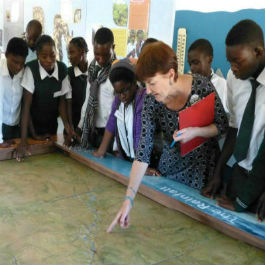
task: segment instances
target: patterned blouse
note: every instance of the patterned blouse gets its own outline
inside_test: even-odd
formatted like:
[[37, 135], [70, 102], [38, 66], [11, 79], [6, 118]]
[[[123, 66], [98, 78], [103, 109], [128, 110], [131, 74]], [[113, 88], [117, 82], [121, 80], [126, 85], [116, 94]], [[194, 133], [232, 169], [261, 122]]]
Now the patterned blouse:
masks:
[[[217, 127], [218, 131], [218, 135], [209, 139], [200, 146], [189, 153], [182, 157], [180, 153], [180, 143], [178, 142], [170, 149], [170, 145], [173, 139], [173, 134], [175, 130], [179, 128], [178, 115], [179, 117], [179, 111], [170, 110], [162, 103], [155, 100], [154, 96], [150, 95], [146, 95], [142, 112], [142, 127], [141, 136], [135, 160], [150, 164], [150, 156], [153, 146], [153, 137], [155, 130], [162, 130], [163, 136], [163, 151], [159, 162], [158, 169], [162, 175], [197, 189], [201, 189], [206, 185], [208, 180], [213, 177], [214, 170], [220, 153], [218, 142], [218, 139], [225, 134], [228, 128], [228, 121], [221, 101], [217, 93], [215, 93], [215, 110], [214, 123]], [[193, 79], [191, 93], [186, 104], [181, 110], [191, 106], [194, 102], [202, 99], [211, 93], [216, 92], [212, 83], [205, 77], [198, 75], [192, 75]]]

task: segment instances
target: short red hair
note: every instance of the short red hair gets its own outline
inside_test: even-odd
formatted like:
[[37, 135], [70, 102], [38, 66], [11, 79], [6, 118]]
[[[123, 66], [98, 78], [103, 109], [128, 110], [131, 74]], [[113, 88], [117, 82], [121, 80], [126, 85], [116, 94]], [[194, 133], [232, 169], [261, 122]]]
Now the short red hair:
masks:
[[154, 76], [158, 73], [163, 74], [167, 74], [170, 69], [174, 69], [176, 73], [175, 78], [176, 81], [178, 74], [178, 68], [177, 57], [175, 51], [170, 47], [166, 44], [160, 41], [151, 43], [144, 47], [140, 54], [136, 66], [136, 70], [135, 68], [137, 79], [141, 81], [145, 81], [146, 79]]

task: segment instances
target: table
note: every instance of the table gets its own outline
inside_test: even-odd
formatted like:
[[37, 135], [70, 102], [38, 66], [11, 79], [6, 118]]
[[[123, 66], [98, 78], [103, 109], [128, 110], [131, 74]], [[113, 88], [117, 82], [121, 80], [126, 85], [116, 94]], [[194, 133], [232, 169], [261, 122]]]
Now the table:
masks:
[[14, 160], [0, 161], [0, 168], [0, 264], [136, 264], [264, 264], [264, 252], [243, 242], [231, 238], [181, 213], [169, 209], [138, 194], [132, 212], [130, 229], [124, 230], [116, 227], [112, 234], [106, 234], [106, 230], [119, 208], [125, 192], [125, 187], [118, 183], [58, 152], [28, 157], [23, 163], [19, 163]]

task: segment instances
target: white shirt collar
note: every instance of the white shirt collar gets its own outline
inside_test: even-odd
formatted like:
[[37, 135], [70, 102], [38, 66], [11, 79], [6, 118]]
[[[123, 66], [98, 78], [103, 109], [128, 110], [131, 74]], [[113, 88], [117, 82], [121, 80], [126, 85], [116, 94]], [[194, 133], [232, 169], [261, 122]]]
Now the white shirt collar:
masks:
[[[2, 76], [9, 76], [11, 78], [7, 65], [7, 61], [6, 58], [3, 58], [1, 64], [2, 62]], [[21, 71], [17, 74], [13, 76], [13, 80], [18, 79], [16, 78], [21, 78], [23, 74], [24, 70], [24, 66]]]
[[59, 80], [58, 73], [58, 65], [56, 61], [55, 65], [54, 70], [52, 74], [50, 76], [48, 73], [41, 65], [39, 61], [38, 60], [39, 66], [40, 76], [42, 80], [46, 78], [47, 77], [52, 78], [50, 77], [54, 77], [57, 80]]
[[81, 75], [85, 75], [88, 76], [88, 69], [87, 71], [83, 73], [79, 68], [80, 67], [76, 66], [74, 68], [74, 73], [75, 77], [77, 77]]
[[261, 84], [264, 86], [265, 86], [265, 66], [264, 68], [257, 78], [256, 80]]
[[216, 77], [217, 76], [212, 68], [211, 69], [210, 80], [214, 80]]

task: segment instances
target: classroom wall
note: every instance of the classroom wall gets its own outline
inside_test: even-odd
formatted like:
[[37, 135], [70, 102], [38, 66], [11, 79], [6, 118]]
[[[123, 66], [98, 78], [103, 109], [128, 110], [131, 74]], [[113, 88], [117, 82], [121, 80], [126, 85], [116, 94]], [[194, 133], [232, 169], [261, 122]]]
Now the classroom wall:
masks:
[[[66, 5], [71, 6], [73, 12], [77, 9], [81, 9], [81, 19], [80, 23], [73, 23], [73, 19], [68, 17], [64, 18], [67, 25], [67, 29], [71, 37], [82, 36], [86, 39], [89, 47], [89, 58], [93, 58], [92, 32], [99, 28], [101, 26], [105, 26], [113, 29], [117, 29], [121, 30], [120, 39], [115, 41], [124, 41], [127, 45], [127, 34], [125, 37], [125, 30], [128, 34], [129, 25], [124, 26], [120, 26], [115, 23], [113, 17], [113, 3], [123, 3], [128, 5], [128, 15], [130, 11], [130, 0], [89, 0], [85, 1], [81, 0], [66, 0], [54, 1], [32, 0], [24, 0], [24, 31], [27, 24], [33, 17], [33, 8], [41, 8], [44, 14], [44, 33], [48, 34], [53, 36], [54, 28], [54, 18], [56, 14], [61, 14], [61, 11]], [[173, 38], [173, 31], [175, 11], [175, 0], [144, 0], [150, 3], [149, 19], [148, 36], [160, 39], [171, 45]], [[63, 62], [68, 63], [66, 52], [66, 43], [63, 35], [62, 42]], [[168, 10], [167, 16], [161, 16], [161, 6], [164, 10]], [[9, 1], [7, 0], [0, 0], [1, 1]]]
[[73, 23], [73, 17], [65, 17], [67, 18], [62, 17], [63, 22], [65, 27], [63, 31], [61, 26], [60, 39], [62, 47], [62, 61], [68, 64], [67, 54], [66, 47], [69, 40], [74, 36], [81, 36], [86, 37], [86, 24], [87, 16], [86, 7], [87, 9], [86, 1], [78, 0], [73, 1], [69, 0], [63, 1], [64, 0], [58, 1], [54, 1], [32, 0], [25, 0], [24, 9], [24, 32], [26, 29], [27, 23], [34, 18], [33, 11], [37, 8], [43, 12], [42, 17], [44, 21], [44, 27], [43, 32], [54, 37], [55, 31], [55, 15], [62, 15], [62, 9], [65, 4], [70, 4], [72, 8], [72, 13], [77, 9], [81, 9], [81, 19], [79, 23]]
[[167, 1], [159, 0], [151, 0], [150, 22], [149, 37], [152, 37], [161, 40], [170, 45], [172, 44], [173, 38], [174, 22], [176, 1], [174, 0], [165, 0]]
[[3, 47], [3, 0], [0, 0], [0, 59], [1, 57], [1, 51], [3, 50], [2, 45]]
[[[184, 27], [187, 31], [187, 36], [186, 51], [188, 48], [196, 39], [201, 38], [205, 38], [209, 40], [212, 44], [214, 49], [214, 59], [212, 65], [214, 69], [220, 68], [225, 77], [229, 69], [229, 65], [226, 59], [225, 50], [225, 39], [227, 34], [233, 25], [239, 21], [243, 19], [251, 19], [255, 21], [262, 27], [265, 33], [265, 9], [245, 9], [240, 11], [230, 12], [224, 12], [226, 11], [203, 13], [203, 12], [188, 10], [177, 10], [175, 13], [175, 20], [172, 46], [176, 51], [177, 41], [177, 34], [178, 28]], [[186, 53], [185, 68], [184, 72], [187, 72], [189, 70], [189, 66], [187, 62], [187, 51]]]
[[24, 0], [17, 0], [9, 1], [3, 0], [2, 3], [2, 18], [1, 22], [3, 26], [3, 39], [2, 46], [4, 51], [5, 49], [9, 39], [16, 36], [17, 37], [21, 37], [22, 31], [23, 33], [24, 16], [23, 12]]

